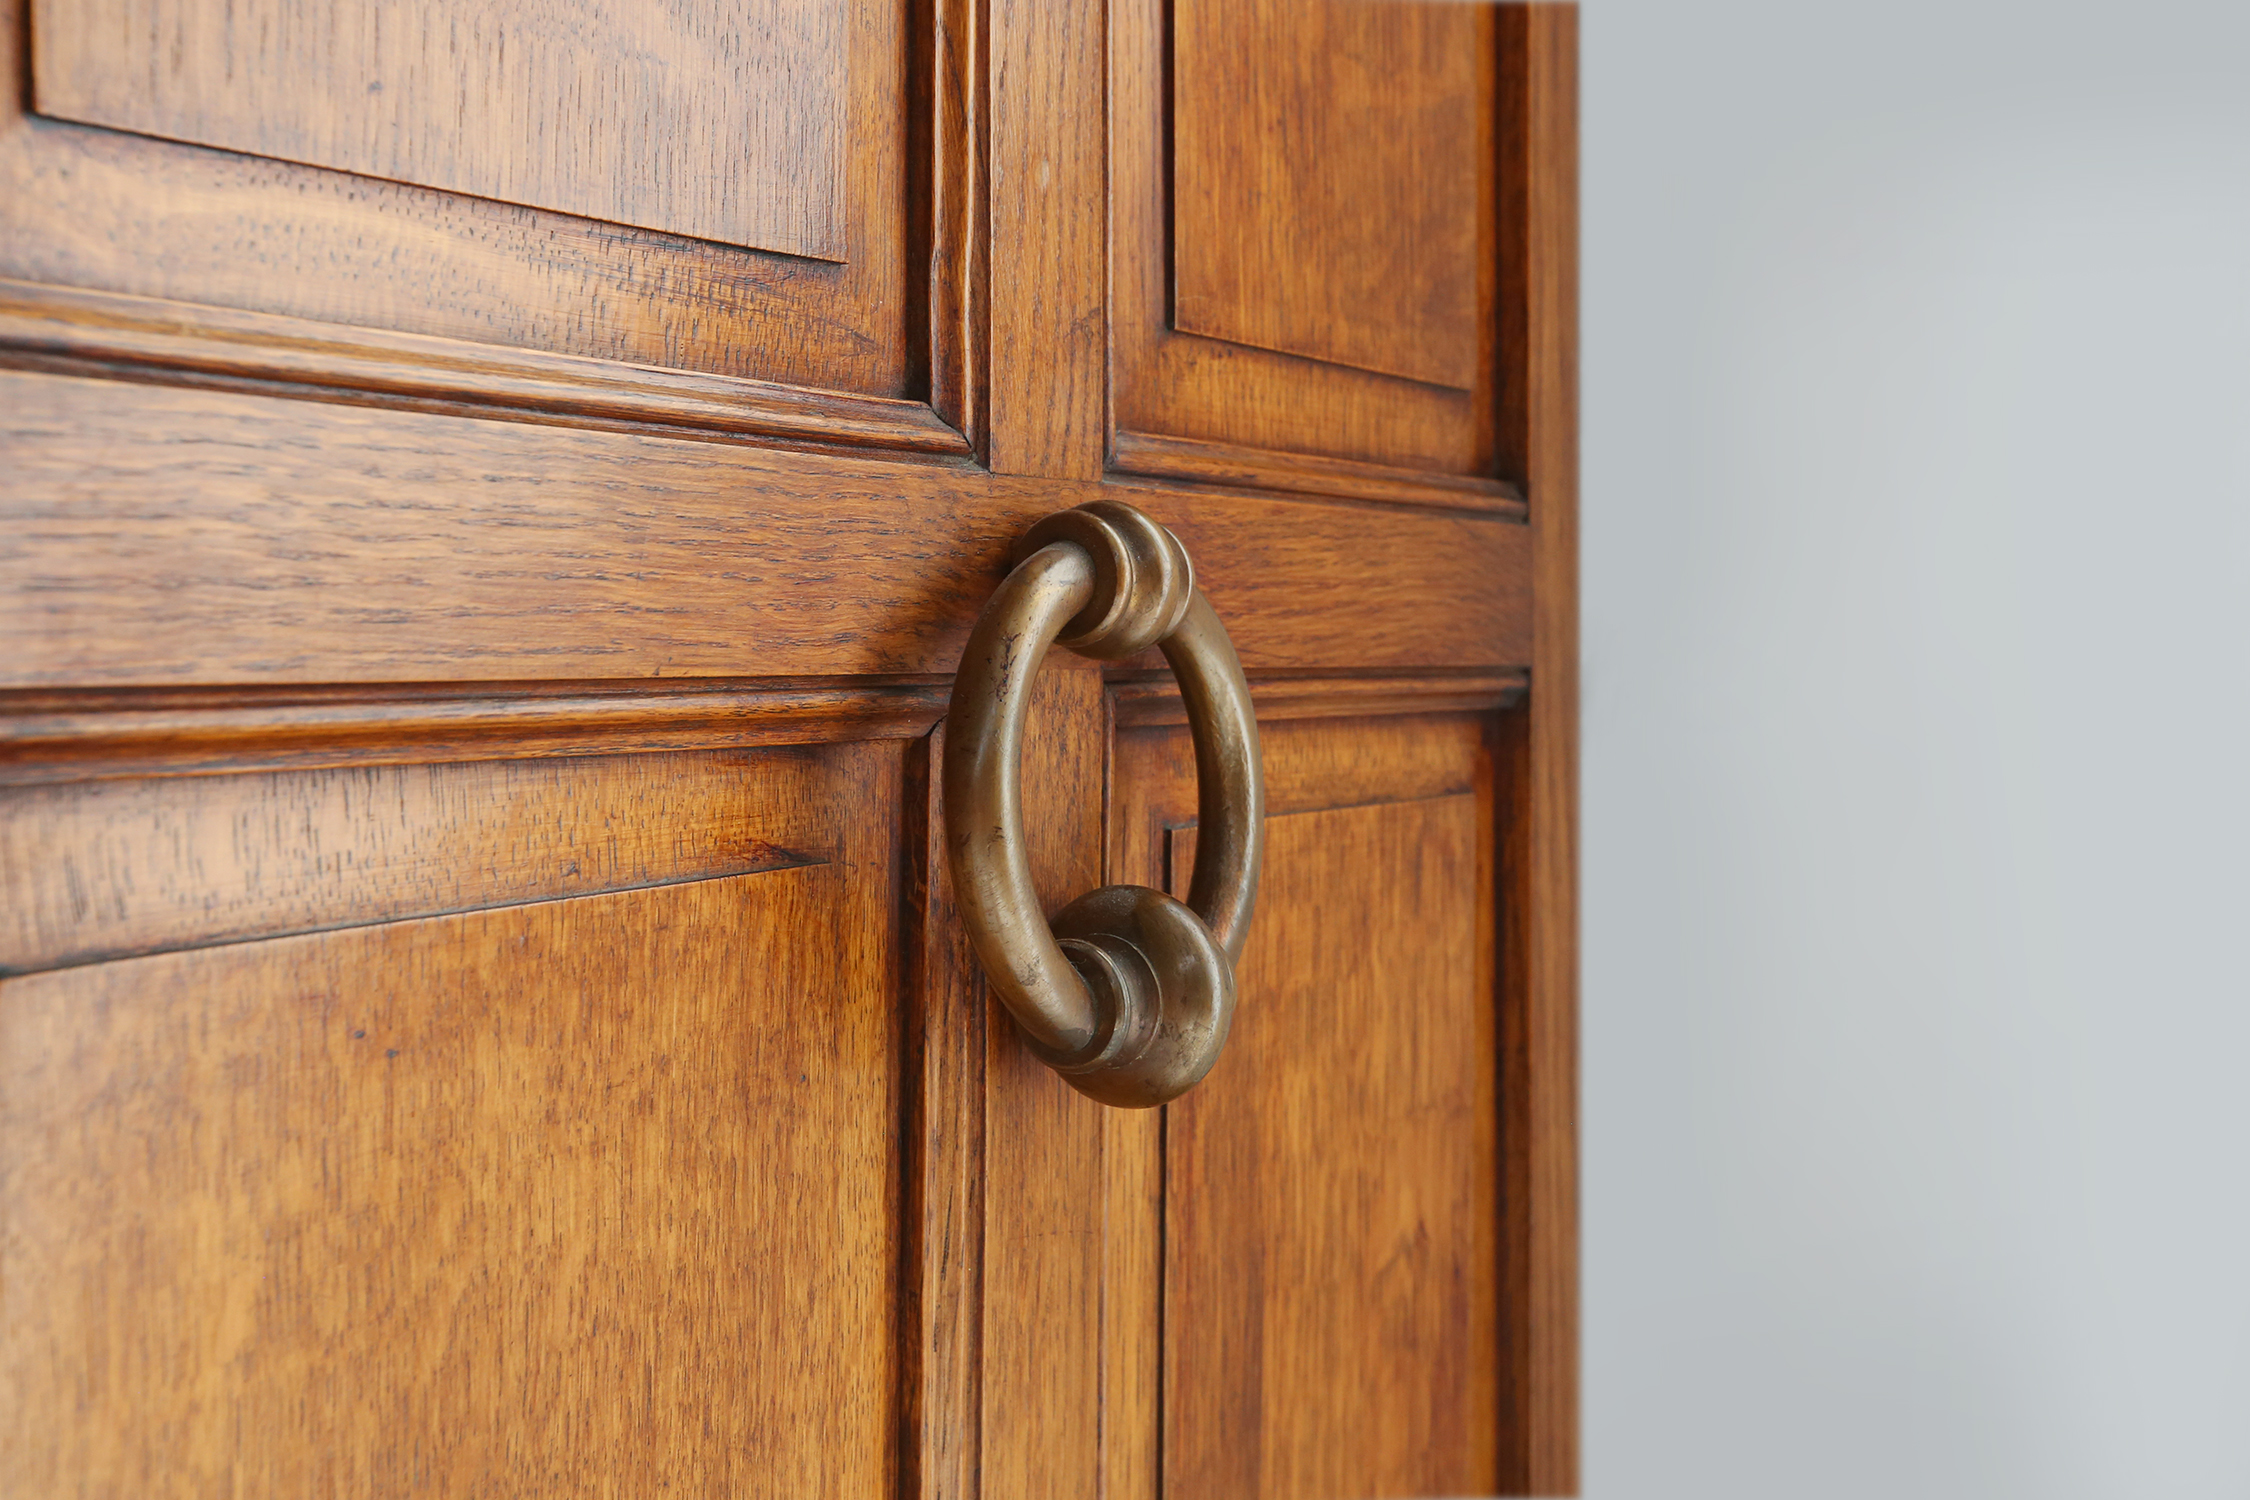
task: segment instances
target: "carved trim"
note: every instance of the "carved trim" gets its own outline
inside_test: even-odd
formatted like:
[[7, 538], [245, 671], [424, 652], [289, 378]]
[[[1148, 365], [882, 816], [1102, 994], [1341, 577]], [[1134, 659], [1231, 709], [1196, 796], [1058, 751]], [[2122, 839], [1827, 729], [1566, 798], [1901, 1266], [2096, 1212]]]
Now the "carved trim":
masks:
[[944, 714], [950, 687], [945, 681], [804, 679], [769, 681], [703, 679], [661, 684], [490, 684], [428, 687], [143, 689], [0, 693], [0, 786], [134, 776], [203, 774], [385, 763], [451, 762], [909, 738], [925, 734]]
[[[1469, 673], [1363, 676], [1251, 674], [1249, 680], [1257, 718], [1261, 721], [1484, 711], [1513, 707], [1528, 687], [1528, 673], [1518, 668]], [[1185, 725], [1187, 719], [1177, 685], [1168, 672], [1135, 674], [1111, 679], [1108, 685], [1114, 722], [1120, 727]]]
[[1350, 460], [1280, 452], [1225, 443], [1119, 430], [1115, 435], [1111, 465], [1118, 473], [1266, 490], [1289, 491], [1475, 512], [1522, 520], [1528, 510], [1519, 488], [1492, 478], [1424, 472]]
[[782, 441], [966, 457], [968, 441], [928, 407], [915, 402], [826, 391], [169, 301], [0, 279], [0, 364], [168, 384], [258, 390], [295, 398], [406, 406], [569, 426], [648, 427], [705, 438]]
[[988, 400], [988, 303], [986, 238], [988, 169], [983, 91], [986, 66], [985, 7], [976, 0], [939, 0], [931, 7], [930, 88], [934, 111], [934, 152], [925, 207], [930, 216], [929, 322], [931, 408], [982, 453]]

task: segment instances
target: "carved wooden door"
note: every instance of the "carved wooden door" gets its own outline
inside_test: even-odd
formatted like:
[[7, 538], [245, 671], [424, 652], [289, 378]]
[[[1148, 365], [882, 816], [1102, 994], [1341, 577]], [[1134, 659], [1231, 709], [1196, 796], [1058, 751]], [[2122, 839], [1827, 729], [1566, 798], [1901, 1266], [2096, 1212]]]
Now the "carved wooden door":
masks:
[[[27, 1497], [574, 1494], [1203, 1498], [1557, 1492], [1574, 1486], [1574, 12], [1561, 7], [1129, 0], [750, 0], [733, 7], [617, 0], [8, 0], [0, 40], [0, 1093], [0, 1492]], [[1210, 1077], [1161, 1110], [1105, 1108], [1043, 1066], [985, 990], [944, 853], [945, 708], [965, 638], [1030, 523], [1105, 498], [1169, 527], [1241, 657], [1263, 744], [1265, 880], [1238, 969], [1235, 1030]], [[1200, 830], [1181, 694], [1156, 652], [1103, 665], [1055, 652], [1035, 679], [1021, 775], [1031, 874], [1049, 912], [1104, 881], [1184, 890]]]

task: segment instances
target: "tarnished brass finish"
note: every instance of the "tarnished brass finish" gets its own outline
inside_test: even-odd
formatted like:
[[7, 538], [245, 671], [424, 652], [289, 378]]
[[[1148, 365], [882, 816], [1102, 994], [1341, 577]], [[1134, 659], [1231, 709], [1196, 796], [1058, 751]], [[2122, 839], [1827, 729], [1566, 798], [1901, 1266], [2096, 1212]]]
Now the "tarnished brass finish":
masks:
[[[1168, 530], [1128, 505], [1106, 500], [1044, 518], [1018, 542], [1016, 565], [981, 614], [964, 653], [948, 713], [944, 778], [947, 842], [959, 910], [990, 982], [1042, 1058], [1088, 1096], [1121, 1107], [1152, 1107], [1178, 1096], [1208, 1073], [1226, 1040], [1235, 1002], [1233, 971], [1255, 904], [1262, 842], [1263, 790], [1256, 725], [1245, 677], [1226, 631], [1194, 583], [1191, 561]], [[1146, 886], [1108, 885], [1072, 902], [1047, 925], [1033, 890], [1024, 840], [1020, 778], [1022, 737], [1032, 682], [1049, 646], [1058, 642], [1089, 657], [1118, 660], [1159, 645], [1180, 682], [1198, 762], [1199, 839], [1187, 903]]]

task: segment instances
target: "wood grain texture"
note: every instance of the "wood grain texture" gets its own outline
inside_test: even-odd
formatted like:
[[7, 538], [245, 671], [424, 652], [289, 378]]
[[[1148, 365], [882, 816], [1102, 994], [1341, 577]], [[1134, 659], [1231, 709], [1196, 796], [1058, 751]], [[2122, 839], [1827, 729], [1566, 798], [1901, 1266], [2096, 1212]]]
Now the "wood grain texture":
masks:
[[[1477, 172], [1475, 300], [1479, 363], [1474, 389], [1459, 390], [1196, 335], [1172, 327], [1171, 265], [1172, 209], [1166, 144], [1172, 95], [1163, 0], [1115, 0], [1110, 13], [1111, 427], [1116, 431], [1366, 462], [1413, 471], [1516, 480], [1519, 472], [1497, 465], [1493, 425], [1497, 373], [1492, 307], [1498, 273], [1495, 179], [1489, 170]], [[1481, 121], [1492, 117], [1489, 91], [1479, 102]], [[1489, 81], [1491, 52], [1480, 66]]]
[[[1263, 1351], [1269, 1314], [1284, 1344], [1246, 1365], [1193, 1342], [1168, 1291], [1164, 1319], [1167, 1494], [1488, 1494], [1500, 1465], [1501, 1274], [1496, 1236], [1512, 1212], [1500, 1204], [1496, 960], [1490, 902], [1496, 901], [1496, 802], [1489, 711], [1261, 722], [1269, 805], [1267, 883], [1246, 956], [1236, 1034], [1210, 1081], [1169, 1109], [1165, 1274], [1176, 1279], [1185, 1245], [1209, 1252], [1198, 1306]], [[1111, 878], [1180, 887], [1191, 865], [1196, 807], [1192, 742], [1184, 728], [1151, 726], [1121, 731], [1112, 754]], [[1368, 1220], [1303, 1210], [1285, 1183], [1317, 1200], [1331, 1168], [1340, 1184], [1367, 1170], [1409, 1192], [1438, 1180], [1480, 1195], [1474, 1223], [1431, 1243], [1456, 1258], [1449, 1272], [1397, 1263], [1377, 1277], [1354, 1263]], [[1308, 1136], [1300, 1113], [1332, 1084], [1351, 1094], [1350, 1111], [1383, 1111], [1431, 1081], [1426, 1071], [1376, 1086], [1365, 1068], [1437, 1040], [1443, 1047], [1422, 1059], [1471, 1090], [1474, 1120], [1445, 1131], [1426, 1112], [1339, 1137], [1326, 1122]], [[1405, 1374], [1306, 1348], [1306, 1341], [1382, 1338], [1405, 1327], [1429, 1343]], [[1226, 1108], [1227, 1130], [1210, 1132], [1196, 1201], [1182, 1201], [1182, 1118], [1197, 1108]], [[1243, 1055], [1258, 1078], [1287, 1078], [1291, 1089], [1238, 1109]], [[1469, 1297], [1475, 1315], [1429, 1312], [1444, 1296]], [[1184, 1239], [1179, 1213], [1208, 1214], [1201, 1240]], [[1401, 1388], [1420, 1403], [1403, 1416], [1378, 1408]], [[1206, 1366], [1182, 1386], [1178, 1363], [1201, 1350]], [[1365, 1002], [1377, 1010], [1347, 1024], [1329, 1011]], [[1412, 1156], [1396, 1170], [1368, 1165], [1394, 1147]], [[1374, 1313], [1410, 1304], [1421, 1310], [1387, 1325]], [[1323, 1402], [1362, 1399], [1339, 1421]]]
[[0, 447], [12, 469], [0, 513], [0, 686], [947, 674], [1017, 535], [1035, 518], [1112, 491], [1174, 527], [1248, 665], [1424, 668], [1522, 662], [1528, 650], [1527, 528], [1501, 521], [1164, 489], [1006, 478], [944, 468], [37, 375], [0, 373]]
[[[0, 1344], [0, 1469], [8, 1493], [49, 1495], [612, 1494], [625, 1487], [702, 1495], [881, 1494], [895, 1482], [898, 1060], [888, 857], [857, 862], [67, 970], [0, 983], [0, 1186], [8, 1206]], [[889, 844], [878, 804], [867, 843]]]
[[37, 0], [32, 30], [35, 107], [45, 115], [717, 241], [831, 260], [847, 259], [843, 195], [848, 11], [816, 0], [752, 0], [722, 13], [672, 6], [608, 6], [563, 0], [499, 0], [462, 10], [426, 1], [343, 0], [308, 8], [264, 0]]
[[907, 1207], [910, 1257], [901, 1301], [908, 1365], [899, 1441], [906, 1465], [903, 1492], [912, 1500], [977, 1500], [982, 1444], [982, 1277], [987, 1206], [984, 1193], [986, 998], [966, 932], [958, 919], [944, 846], [942, 769], [945, 737], [942, 723], [910, 751], [904, 808], [906, 957], [910, 1004], [906, 1069], [909, 1080]]
[[1188, 332], [1463, 390], [1474, 389], [1480, 375], [1478, 242], [1479, 177], [1489, 171], [1490, 10], [1457, 5], [1360, 3], [1351, 0], [1177, 0], [1172, 10], [1172, 82], [1174, 327]]
[[10, 894], [0, 914], [0, 974], [158, 951], [830, 862], [840, 857], [834, 806], [866, 791], [896, 747], [838, 746], [791, 750], [359, 768], [274, 774], [77, 782], [0, 791], [0, 883]]
[[1090, 480], [1101, 473], [1105, 448], [1104, 120], [1100, 102], [1106, 30], [1103, 0], [992, 0], [988, 6], [990, 115], [989, 421], [986, 461], [997, 472]]
[[[982, 1495], [1097, 1500], [1102, 1479], [1107, 1113], [1105, 1107], [1075, 1092], [1032, 1054], [998, 1000], [988, 1000], [982, 1371]], [[1022, 776], [1027, 852], [1038, 897], [1049, 915], [1100, 883], [1105, 739], [1101, 680], [1093, 663], [1056, 651], [1035, 681], [1026, 725]]]
[[[1322, 674], [1260, 674], [1247, 677], [1257, 718], [1262, 724], [1287, 720], [1484, 710], [1512, 706], [1526, 690], [1528, 674], [1518, 671], [1385, 676], [1337, 676]], [[1167, 671], [1111, 673], [1110, 686], [1112, 716], [1120, 728], [1187, 724], [1186, 707], [1175, 678]]]
[[1525, 513], [1520, 490], [1513, 484], [1484, 476], [1437, 474], [1349, 460], [1278, 452], [1210, 441], [1119, 431], [1113, 437], [1111, 467], [1122, 473], [1216, 485], [1296, 492], [1469, 511], [1519, 518]]
[[935, 414], [984, 452], [990, 395], [989, 310], [987, 55], [988, 32], [982, 0], [934, 0], [929, 9], [931, 31], [929, 105], [933, 128], [927, 205], [930, 229], [929, 310], [929, 403]]
[[0, 366], [507, 418], [556, 425], [670, 432], [717, 440], [790, 442], [961, 457], [968, 441], [920, 402], [808, 390], [733, 377], [705, 375], [254, 313], [8, 281], [0, 282]]
[[1513, 194], [1503, 218], [1514, 229], [1503, 315], [1512, 393], [1504, 407], [1505, 443], [1521, 457], [1530, 500], [1536, 618], [1530, 692], [1523, 709], [1502, 719], [1495, 751], [1503, 805], [1501, 929], [1504, 1182], [1511, 1213], [1502, 1239], [1505, 1323], [1509, 1344], [1504, 1482], [1510, 1494], [1575, 1494], [1579, 1486], [1579, 1279], [1577, 1112], [1578, 886], [1577, 153], [1577, 9], [1541, 3], [1502, 10], [1503, 75], [1512, 81], [1503, 111], [1503, 175]]
[[794, 679], [748, 682], [704, 679], [662, 683], [531, 683], [472, 686], [394, 684], [364, 688], [265, 688], [0, 691], [0, 787], [101, 778], [444, 761], [551, 758], [634, 751], [709, 749], [913, 737], [924, 733], [944, 714], [949, 689], [942, 682]]
[[[921, 1499], [1568, 1491], [1576, 1485], [1574, 23], [1567, 11], [1503, 7], [1478, 45], [1474, 381], [1461, 390], [1171, 329], [1165, 5], [851, 1], [844, 266], [0, 111], [0, 572], [0, 865], [21, 975], [0, 981], [0, 1490], [9, 1493], [902, 1493]], [[1031, 1058], [974, 976], [941, 862], [937, 716], [961, 642], [1033, 518], [1109, 495], [1173, 527], [1243, 655], [1261, 717], [1274, 836], [1237, 1039], [1208, 1096], [1222, 1130], [1090, 1105]], [[1186, 867], [1195, 815], [1192, 750], [1160, 663], [1055, 661], [1041, 679], [1025, 777], [1036, 880], [1050, 909], [1105, 879], [1164, 884]], [[0, 64], [28, 78], [16, 0], [0, 0]]]
[[[422, 187], [30, 116], [15, 93], [0, 103], [0, 277], [599, 359], [887, 397], [922, 398], [926, 385], [925, 299], [912, 285], [926, 274], [926, 247], [909, 245], [910, 143], [919, 132], [900, 0], [853, 0], [844, 14], [849, 86], [843, 124], [846, 264], [818, 262]], [[26, 78], [24, 0], [0, 0], [0, 75]], [[763, 173], [734, 153], [743, 168], [718, 174], [719, 195], [735, 194]]]
[[[1111, 1110], [1105, 1117], [1104, 1167], [1102, 1180], [1104, 1224], [1102, 1391], [1102, 1427], [1099, 1490], [1102, 1500], [1157, 1500], [1162, 1493], [1164, 1184], [1164, 1112]], [[1113, 872], [1112, 883], [1130, 878]]]
[[[1493, 990], [1477, 868], [1492, 828], [1479, 797], [1459, 796], [1272, 818], [1258, 918], [1237, 973], [1242, 997], [1226, 1055], [1203, 1086], [1168, 1108], [1167, 1173], [1165, 1493], [1183, 1499], [1320, 1495], [1460, 1495], [1490, 1493], [1497, 1478], [1500, 1346], [1495, 1267], [1499, 1213]], [[1192, 863], [1192, 830], [1172, 840], [1176, 888]]]
[[[1350, 805], [1418, 801], [1467, 795], [1478, 788], [1477, 765], [1485, 753], [1488, 715], [1445, 713], [1259, 722], [1269, 815], [1280, 816]], [[1113, 871], [1133, 872], [1112, 877], [1158, 885], [1164, 880], [1166, 842], [1172, 829], [1193, 825], [1197, 810], [1192, 740], [1183, 726], [1147, 726], [1123, 729], [1114, 737], [1109, 830], [1113, 845]]]

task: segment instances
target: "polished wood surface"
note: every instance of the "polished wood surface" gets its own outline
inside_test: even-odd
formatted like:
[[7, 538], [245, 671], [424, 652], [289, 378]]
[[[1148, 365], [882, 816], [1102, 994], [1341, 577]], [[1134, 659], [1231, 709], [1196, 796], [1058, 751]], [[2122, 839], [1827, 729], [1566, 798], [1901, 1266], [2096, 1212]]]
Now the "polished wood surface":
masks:
[[1103, 471], [1105, 322], [1103, 175], [1104, 118], [1090, 103], [1102, 96], [1104, 18], [1101, 0], [992, 0], [990, 238], [990, 467], [996, 472], [1091, 480]]
[[1518, 371], [1504, 405], [1503, 448], [1518, 460], [1530, 495], [1535, 624], [1526, 710], [1497, 721], [1495, 772], [1505, 809], [1501, 883], [1503, 1172], [1503, 1325], [1506, 1330], [1504, 1484], [1518, 1494], [1564, 1494], [1579, 1489], [1578, 1124], [1578, 697], [1577, 10], [1569, 5], [1536, 5], [1502, 10], [1503, 76], [1510, 79], [1502, 135], [1512, 193], [1503, 210], [1509, 272], [1502, 324], [1509, 368]]
[[[1266, 887], [1241, 971], [1235, 1036], [1207, 1084], [1170, 1107], [1163, 1148], [1163, 1465], [1165, 1492], [1186, 1495], [1434, 1495], [1490, 1493], [1500, 1472], [1497, 1043], [1500, 1001], [1488, 923], [1497, 824], [1481, 715], [1439, 714], [1292, 721], [1266, 726], [1269, 807]], [[1112, 876], [1182, 884], [1195, 846], [1193, 756], [1183, 732], [1166, 725], [1121, 733], [1113, 766]]]
[[[344, 0], [312, 7], [262, 0], [37, 0], [32, 22], [34, 107], [45, 115], [737, 245], [833, 260], [848, 259], [843, 197], [848, 10], [816, 0], [754, 0], [725, 12], [515, 0], [471, 6]], [[756, 163], [750, 172], [720, 170], [719, 162]]]
[[[1262, 723], [1308, 718], [1343, 718], [1452, 710], [1483, 711], [1516, 706], [1528, 690], [1528, 674], [1515, 670], [1428, 673], [1396, 676], [1271, 673], [1251, 674], [1249, 685], [1257, 719]], [[1166, 674], [1112, 673], [1111, 710], [1119, 727], [1187, 724], [1187, 709], [1176, 683]]]
[[11, 898], [0, 912], [0, 974], [150, 952], [825, 863], [841, 857], [823, 804], [841, 794], [860, 746], [811, 749], [387, 766], [258, 775], [84, 781], [0, 790], [0, 881]]
[[633, 751], [686, 750], [920, 737], [937, 722], [947, 704], [946, 684], [922, 680], [788, 678], [739, 680], [701, 678], [631, 681], [361, 686], [76, 689], [0, 691], [0, 786], [258, 769], [568, 757]]
[[[923, 399], [933, 337], [927, 321], [927, 246], [908, 243], [928, 149], [960, 149], [962, 133], [936, 121], [924, 71], [910, 54], [911, 21], [897, 0], [858, 0], [844, 11], [847, 91], [842, 122], [843, 263], [817, 261], [434, 188], [40, 117], [16, 87], [0, 103], [0, 277], [561, 354], [888, 397]], [[725, 171], [704, 158], [715, 202], [755, 194], [754, 183], [792, 178], [790, 162], [753, 160], [730, 147]], [[29, 77], [27, 0], [0, 0], [0, 77]], [[525, 4], [536, 13], [608, 17], [607, 7]], [[106, 31], [91, 41], [98, 70], [126, 40]], [[53, 5], [71, 35], [81, 6]], [[453, 25], [489, 6], [450, 9]], [[575, 105], [549, 98], [557, 122]], [[337, 101], [319, 98], [305, 108], [330, 111]]]
[[[1172, 1110], [1167, 1150], [1165, 1493], [1182, 1497], [1483, 1494], [1496, 1487], [1498, 1440], [1494, 1009], [1488, 955], [1479, 955], [1478, 862], [1491, 837], [1488, 812], [1474, 795], [1294, 814], [1272, 820], [1260, 929], [1241, 967], [1242, 1006], [1223, 1068]], [[1193, 856], [1191, 833], [1173, 837], [1174, 868]]]
[[1254, 448], [1238, 444], [1120, 430], [1112, 441], [1112, 464], [1120, 472], [1176, 481], [1337, 496], [1361, 500], [1483, 512], [1521, 520], [1526, 508], [1519, 485], [1484, 475], [1435, 473], [1339, 458]]
[[1351, 0], [1177, 0], [1172, 10], [1171, 80], [1174, 326], [1182, 331], [1466, 391], [1476, 385], [1480, 367], [1479, 181], [1490, 158], [1491, 12], [1458, 4], [1367, 4]]
[[[0, 684], [596, 678], [948, 673], [1019, 532], [1038, 517], [1101, 494], [1101, 487], [932, 466], [112, 382], [0, 372], [0, 433], [13, 467], [0, 507], [11, 545], [0, 557]], [[1247, 664], [1444, 667], [1528, 656], [1527, 528], [1495, 519], [1153, 488], [1124, 495], [1178, 533]]]
[[[1107, 1108], [1074, 1091], [1029, 1051], [998, 1000], [988, 999], [984, 1186], [981, 1493], [986, 1496], [1038, 1495], [1056, 1500], [1098, 1500], [1104, 1435], [1104, 1309], [1108, 1289], [1105, 1199]], [[1103, 805], [1103, 689], [1095, 664], [1066, 656], [1053, 661], [1034, 684], [1023, 782], [1029, 859], [1035, 888], [1047, 915], [1100, 883]]]
[[[1478, 237], [1467, 304], [1478, 343], [1475, 376], [1461, 389], [1207, 336], [1175, 322], [1172, 273], [1175, 213], [1181, 207], [1167, 143], [1177, 99], [1170, 83], [1178, 44], [1160, 0], [1116, 0], [1111, 9], [1111, 424], [1113, 432], [1221, 444], [1233, 448], [1351, 460], [1407, 470], [1501, 481], [1520, 480], [1520, 472], [1497, 462], [1496, 407], [1507, 384], [1492, 335], [1499, 284], [1495, 206], [1500, 174], [1485, 164], [1475, 172], [1469, 223]], [[1332, 293], [1297, 283], [1314, 275], [1315, 257], [1296, 253], [1271, 271], [1292, 290], [1251, 290], [1274, 305], [1311, 305]], [[1490, 120], [1497, 107], [1497, 46], [1488, 46], [1477, 66], [1486, 88], [1477, 101], [1477, 120]], [[1328, 101], [1309, 90], [1276, 106], [1309, 118], [1320, 115]], [[1127, 472], [1145, 472], [1129, 447], [1121, 442], [1112, 466]], [[1392, 6], [1344, 6], [1367, 14], [1379, 30]], [[1220, 226], [1227, 234], [1258, 239], [1262, 231], [1240, 224]], [[1493, 37], [1488, 24], [1471, 22], [1481, 38]], [[1383, 95], [1379, 79], [1358, 96]], [[1481, 147], [1475, 161], [1489, 165], [1495, 156]], [[1224, 24], [1229, 6], [1210, 10]]]
[[21, 1494], [616, 1493], [622, 1484], [682, 1494], [882, 1493], [894, 1477], [899, 1061], [886, 807], [869, 801], [846, 836], [856, 858], [820, 866], [49, 972], [0, 983], [0, 1170], [5, 1172], [4, 1487]]
[[257, 313], [212, 309], [155, 299], [0, 280], [0, 362], [54, 372], [276, 394], [559, 425], [686, 435], [717, 441], [777, 443], [961, 457], [969, 452], [968, 440], [921, 402], [794, 387], [738, 377], [702, 374]]
[[[1, 1], [0, 403], [0, 1446], [7, 1494], [848, 1493], [932, 1500], [1571, 1493], [1577, 1485], [1575, 1045], [1575, 18], [1567, 7], [1271, 13], [1261, 58], [1222, 7], [861, 0], [827, 14], [842, 44], [837, 262], [30, 112], [35, 49], [79, 37], [98, 93], [145, 42], [100, 29], [152, 0]], [[1202, 1091], [1163, 1111], [1106, 1111], [1056, 1080], [991, 1006], [944, 869], [943, 714], [963, 640], [1028, 523], [1106, 496], [1171, 527], [1241, 654], [1265, 749], [1270, 847], [1235, 1042]], [[1103, 882], [1176, 883], [1197, 835], [1193, 760], [1177, 688], [1150, 652], [1103, 668], [1057, 658], [1041, 676], [1025, 745], [1026, 843], [1046, 911]], [[267, 151], [305, 120], [359, 129], [395, 104], [218, 69], [212, 45], [250, 66], [349, 16], [244, 0], [282, 31], [190, 42], [148, 108], [234, 109]], [[1177, 160], [1177, 123], [1284, 174], [1293, 231], [1214, 178], [1192, 235], [1181, 192], [1233, 164]], [[765, 214], [827, 168], [745, 143], [709, 165], [730, 208]], [[1332, 213], [1264, 137], [1274, 117], [1339, 128], [1358, 113]], [[1469, 74], [1468, 170], [1369, 180], [1458, 100]], [[551, 0], [478, 0], [459, 24], [568, 26]], [[509, 95], [584, 125], [617, 94]], [[1359, 25], [1392, 77], [1355, 81], [1338, 37]], [[1174, 306], [1217, 268], [1238, 277], [1217, 311]], [[463, 147], [506, 172], [535, 168], [498, 132]], [[658, 22], [586, 0], [587, 36]], [[1455, 30], [1474, 42], [1427, 58], [1399, 40]], [[1473, 247], [1424, 253], [1439, 224], [1467, 223]], [[1242, 275], [1293, 237], [1302, 249], [1263, 282]]]
[[944, 874], [942, 777], [943, 723], [909, 752], [902, 808], [908, 1003], [905, 1057], [908, 1108], [905, 1218], [908, 1256], [902, 1285], [901, 1322], [905, 1332], [904, 1388], [898, 1433], [903, 1469], [900, 1493], [908, 1500], [973, 1500], [979, 1493], [983, 1419], [982, 1352], [985, 1216], [986, 998]]

